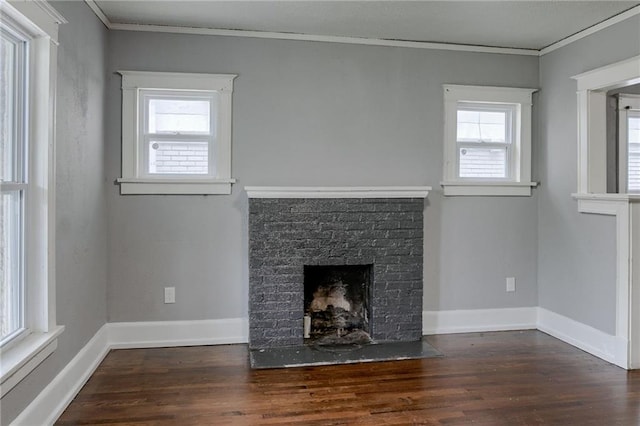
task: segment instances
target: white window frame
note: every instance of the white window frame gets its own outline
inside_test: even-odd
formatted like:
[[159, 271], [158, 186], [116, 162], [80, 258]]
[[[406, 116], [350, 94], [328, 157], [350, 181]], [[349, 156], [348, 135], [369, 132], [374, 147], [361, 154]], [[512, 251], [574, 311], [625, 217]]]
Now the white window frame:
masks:
[[57, 338], [65, 328], [56, 324], [55, 282], [55, 88], [57, 65], [57, 39], [58, 25], [67, 21], [45, 1], [9, 3], [2, 1], [0, 5], [0, 21], [17, 30], [28, 39], [28, 76], [26, 100], [27, 108], [26, 134], [28, 150], [26, 164], [28, 170], [27, 179], [29, 190], [26, 195], [26, 205], [24, 245], [25, 313], [24, 321], [25, 331], [0, 349], [0, 396], [3, 396], [20, 382], [57, 348]]
[[638, 194], [640, 191], [630, 191], [628, 187], [628, 164], [629, 160], [628, 145], [628, 120], [631, 115], [636, 116], [640, 115], [640, 95], [620, 94], [618, 100], [618, 151], [619, 155], [618, 166], [618, 174], [620, 193]]
[[[210, 104], [210, 112], [209, 117], [210, 123], [215, 123], [217, 119], [217, 108], [216, 95], [212, 92], [201, 92], [195, 91], [187, 93], [183, 91], [177, 92], [172, 91], [140, 90], [140, 97], [143, 101], [139, 103], [141, 122], [139, 129], [140, 150], [138, 160], [140, 162], [138, 166], [142, 176], [152, 179], [164, 178], [189, 179], [216, 179], [215, 160], [218, 156], [216, 152], [216, 143], [217, 135], [212, 132], [205, 134], [189, 133], [185, 134], [179, 133], [149, 133], [149, 104], [152, 99], [169, 99], [185, 101], [200, 100], [207, 100]], [[152, 174], [149, 169], [149, 161], [151, 153], [148, 146], [151, 139], [171, 140], [177, 142], [206, 142], [208, 146], [208, 174], [186, 174], [174, 173]]]
[[[515, 151], [518, 145], [514, 143], [516, 137], [517, 113], [517, 107], [513, 104], [503, 104], [472, 102], [460, 102], [455, 112], [462, 110], [481, 112], [504, 112], [507, 119], [505, 123], [505, 142], [473, 141], [461, 141], [456, 138], [456, 178], [462, 181], [480, 181], [484, 182], [493, 181], [513, 181], [512, 176], [515, 172], [515, 168], [512, 160], [513, 156], [517, 154]], [[499, 178], [465, 177], [461, 176], [460, 171], [459, 150], [466, 148], [505, 148], [506, 154], [505, 177]]]
[[[538, 89], [458, 85], [444, 84], [444, 152], [443, 179], [441, 183], [445, 196], [530, 196], [532, 188], [536, 186], [537, 182], [531, 182], [531, 119], [532, 95]], [[512, 140], [508, 152], [508, 178], [459, 178], [459, 162], [457, 134], [457, 115], [459, 103], [477, 104], [480, 109], [483, 104], [514, 105], [514, 122], [512, 130]]]
[[[233, 74], [168, 73], [166, 72], [118, 71], [122, 76], [122, 177], [118, 179], [121, 195], [151, 194], [231, 194], [231, 186], [235, 181], [231, 176], [231, 128], [233, 80], [238, 76]], [[146, 173], [143, 161], [145, 155], [144, 142], [144, 131], [143, 96], [146, 91], [178, 91], [216, 92], [218, 96], [215, 143], [209, 147], [210, 159], [209, 170], [214, 172], [209, 175], [150, 175]]]
[[[16, 274], [9, 279], [18, 278], [11, 287], [16, 290], [18, 306], [12, 306], [12, 310], [16, 310], [20, 325], [17, 329], [0, 341], [0, 347], [6, 350], [20, 340], [29, 333], [27, 318], [25, 318], [26, 304], [25, 296], [26, 292], [25, 250], [27, 237], [25, 224], [30, 206], [28, 202], [30, 191], [28, 171], [28, 139], [27, 126], [28, 114], [26, 110], [28, 93], [28, 79], [29, 47], [30, 35], [24, 32], [20, 26], [4, 21], [2, 25], [6, 35], [17, 46], [16, 59], [13, 70], [16, 74], [13, 82], [15, 89], [13, 96], [14, 116], [12, 117], [13, 125], [14, 149], [12, 153], [13, 165], [13, 176], [9, 181], [0, 180], [0, 193], [17, 193], [19, 200], [19, 219], [16, 228], [19, 238], [13, 254], [16, 258], [17, 264]], [[2, 279], [7, 279], [5, 275]]]

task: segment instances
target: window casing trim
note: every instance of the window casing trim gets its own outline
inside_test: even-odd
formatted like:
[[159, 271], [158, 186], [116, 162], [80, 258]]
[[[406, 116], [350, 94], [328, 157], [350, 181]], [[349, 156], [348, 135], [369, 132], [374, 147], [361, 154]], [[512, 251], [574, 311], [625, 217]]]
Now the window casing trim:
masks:
[[[444, 191], [444, 195], [451, 196], [469, 195], [474, 196], [530, 196], [532, 188], [536, 186], [537, 182], [531, 182], [531, 121], [532, 95], [538, 89], [482, 86], [475, 86], [444, 84], [444, 149], [443, 178], [442, 184]], [[515, 106], [515, 123], [513, 127], [513, 138], [510, 149], [510, 160], [507, 167], [510, 169], [508, 178], [460, 178], [458, 168], [457, 116], [458, 104], [465, 102], [490, 105], [509, 104]]]
[[582, 73], [571, 78], [577, 82], [578, 131], [578, 155], [577, 194], [605, 194], [607, 173], [606, 154], [606, 91], [640, 83], [640, 55], [631, 58]]
[[[117, 72], [122, 75], [122, 177], [118, 179], [121, 194], [126, 195], [157, 194], [231, 194], [231, 184], [236, 182], [231, 176], [231, 121], [233, 82], [237, 75], [229, 74], [176, 73], [121, 70]], [[215, 175], [204, 176], [174, 175], [150, 176], [143, 171], [140, 159], [142, 144], [140, 127], [142, 92], [147, 90], [218, 92], [217, 124], [214, 162], [209, 166], [215, 170]]]
[[28, 124], [26, 130], [28, 137], [27, 167], [30, 190], [26, 201], [31, 206], [25, 220], [25, 243], [27, 256], [25, 261], [26, 297], [27, 313], [25, 320], [30, 333], [0, 349], [0, 394], [5, 395], [54, 351], [57, 345], [57, 338], [65, 328], [56, 324], [55, 275], [55, 98], [56, 88], [58, 24], [67, 23], [46, 1], [9, 3], [2, 1], [0, 5], [0, 19], [4, 24], [19, 28], [28, 40], [28, 59], [29, 63], [27, 104]]

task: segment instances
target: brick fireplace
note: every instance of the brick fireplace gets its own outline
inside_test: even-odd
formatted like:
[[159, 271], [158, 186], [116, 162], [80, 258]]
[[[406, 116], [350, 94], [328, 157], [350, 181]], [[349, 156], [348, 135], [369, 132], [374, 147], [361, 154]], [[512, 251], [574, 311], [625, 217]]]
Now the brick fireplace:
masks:
[[[429, 187], [347, 188], [299, 188], [247, 187], [249, 202], [249, 343], [252, 349], [300, 346], [308, 341], [304, 336], [304, 315], [311, 313], [309, 289], [305, 299], [305, 270], [336, 269], [323, 278], [327, 283], [318, 283], [321, 293], [337, 286], [343, 301], [338, 302], [335, 295], [320, 295], [322, 308], [341, 309], [358, 305], [359, 312], [350, 315], [366, 318], [366, 331], [374, 342], [403, 342], [420, 340], [422, 335], [423, 263], [423, 217], [424, 203]], [[367, 282], [348, 272], [350, 265], [356, 269], [365, 266]], [[361, 296], [355, 296], [349, 286], [349, 280], [364, 288]], [[338, 333], [348, 333], [352, 328], [336, 329]]]

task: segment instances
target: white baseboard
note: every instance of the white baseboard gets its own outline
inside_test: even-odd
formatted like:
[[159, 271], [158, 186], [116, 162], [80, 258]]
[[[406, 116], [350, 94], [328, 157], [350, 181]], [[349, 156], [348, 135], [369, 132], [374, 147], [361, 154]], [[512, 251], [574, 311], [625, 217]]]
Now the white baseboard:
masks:
[[[70, 362], [17, 418], [10, 424], [15, 425], [52, 425], [63, 412], [102, 361], [110, 349], [206, 345], [244, 343], [248, 342], [248, 320], [244, 318], [215, 320], [109, 323], [104, 325]], [[626, 368], [626, 344], [624, 340], [545, 309], [535, 307], [446, 311], [424, 311], [423, 316], [423, 335], [471, 332], [538, 329], [607, 361]]]
[[229, 319], [180, 321], [129, 322], [109, 323], [108, 327], [110, 348], [114, 349], [123, 348], [140, 348], [163, 347], [208, 345], [243, 343], [248, 343], [248, 318], [231, 318]]
[[105, 323], [94, 336], [44, 389], [11, 424], [28, 426], [39, 425], [52, 425], [63, 412], [93, 373], [109, 351], [109, 346], [107, 338], [107, 326]]
[[627, 353], [628, 342], [624, 339], [604, 332], [569, 318], [540, 307], [528, 307], [524, 308], [514, 308], [473, 310], [423, 311], [423, 335], [461, 333], [474, 332], [537, 329], [602, 359], [626, 369], [629, 368]]
[[423, 311], [423, 335], [494, 331], [536, 329], [537, 311], [537, 307], [524, 307], [520, 308], [485, 309], [475, 310]]
[[248, 320], [241, 318], [229, 319], [193, 321], [175, 321], [108, 323], [101, 327], [94, 336], [69, 363], [42, 391], [10, 425], [14, 426], [52, 425], [71, 402], [111, 349], [124, 348], [139, 348], [246, 343], [248, 339]]
[[541, 331], [572, 345], [604, 360], [624, 368], [628, 368], [627, 361], [627, 342], [622, 338], [608, 334], [592, 327], [576, 321], [543, 308], [538, 308], [538, 315], [537, 328]]

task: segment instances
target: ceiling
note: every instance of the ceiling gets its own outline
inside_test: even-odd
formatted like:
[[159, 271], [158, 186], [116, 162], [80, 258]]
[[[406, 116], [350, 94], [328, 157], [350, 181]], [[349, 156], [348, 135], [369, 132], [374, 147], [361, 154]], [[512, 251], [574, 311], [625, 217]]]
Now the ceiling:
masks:
[[640, 1], [404, 1], [393, 0], [389, 1], [223, 1], [93, 0], [112, 24], [137, 24], [311, 35], [409, 41], [540, 50], [639, 5]]

